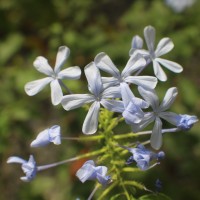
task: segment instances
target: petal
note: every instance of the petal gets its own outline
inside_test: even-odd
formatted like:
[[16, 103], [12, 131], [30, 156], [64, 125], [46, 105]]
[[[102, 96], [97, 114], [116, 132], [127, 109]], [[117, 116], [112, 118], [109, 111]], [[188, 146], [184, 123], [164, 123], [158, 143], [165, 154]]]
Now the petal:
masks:
[[178, 93], [178, 91], [176, 87], [171, 87], [173, 88], [169, 88], [166, 93], [161, 104], [160, 105], [159, 111], [160, 109], [160, 111], [164, 111], [170, 108], [170, 107], [173, 103], [176, 98], [176, 97]]
[[46, 58], [45, 58], [41, 56], [40, 56], [36, 58], [33, 64], [36, 69], [40, 72], [46, 75], [50, 76], [54, 75], [54, 71], [53, 70], [49, 64]]
[[155, 60], [165, 67], [171, 71], [175, 73], [179, 73], [183, 71], [183, 70], [182, 66], [175, 62], [160, 58], [156, 58]]
[[11, 156], [13, 157], [9, 157], [7, 161], [7, 163], [17, 163], [22, 164], [27, 163], [27, 161], [21, 158], [16, 156]]
[[150, 89], [146, 89], [140, 86], [139, 85], [138, 90], [140, 94], [144, 99], [144, 100], [152, 106], [153, 110], [157, 110], [159, 106], [159, 100], [157, 95], [155, 91], [156, 90]]
[[156, 61], [158, 59], [154, 60], [153, 61], [153, 68], [155, 76], [161, 81], [166, 81], [167, 79], [167, 77], [165, 73], [159, 63]]
[[155, 50], [156, 57], [159, 57], [165, 54], [166, 54], [173, 49], [174, 45], [171, 39], [169, 38], [164, 38], [162, 39], [161, 39], [157, 46], [156, 51]]
[[50, 129], [49, 127], [49, 132], [50, 142], [52, 142], [56, 145], [62, 144], [61, 143], [61, 136], [60, 138], [61, 134], [60, 126], [56, 125], [52, 126]]
[[84, 69], [85, 73], [88, 83], [90, 89], [93, 94], [97, 97], [99, 96], [103, 88], [103, 86], [99, 70], [96, 66], [94, 62], [92, 62], [88, 64]]
[[99, 53], [95, 58], [94, 61], [98, 68], [110, 74], [116, 78], [119, 79], [120, 77], [120, 73], [119, 71], [113, 63], [109, 56], [107, 55], [103, 52]]
[[70, 67], [59, 72], [57, 76], [59, 80], [60, 79], [79, 79], [81, 74], [81, 71], [79, 67], [77, 66], [72, 66], [74, 67]]
[[117, 100], [113, 100], [107, 99], [109, 100], [103, 99], [102, 99], [100, 103], [107, 109], [113, 112], [117, 112], [122, 113], [124, 110], [124, 105], [122, 101]]
[[131, 47], [137, 49], [141, 49], [143, 46], [143, 39], [139, 36], [137, 35], [133, 37], [132, 40]]
[[56, 74], [59, 72], [62, 66], [68, 57], [70, 53], [70, 52], [69, 48], [65, 46], [60, 46], [62, 47], [59, 47], [56, 59], [55, 67], [54, 70]]
[[103, 87], [106, 88], [119, 85], [119, 80], [114, 77], [102, 77], [102, 79]]
[[104, 186], [105, 185], [109, 182], [110, 178], [110, 176], [102, 176], [102, 175], [97, 173], [96, 177], [99, 182], [100, 183]]
[[88, 135], [90, 134], [94, 134], [97, 130], [98, 124], [98, 120], [100, 107], [100, 103], [95, 101], [91, 106], [88, 112], [83, 124], [82, 131], [83, 133]]
[[119, 86], [114, 86], [116, 87], [110, 87], [106, 89], [102, 92], [102, 98], [120, 98], [121, 96], [121, 91]]
[[162, 144], [162, 123], [159, 117], [156, 117], [155, 123], [153, 129], [151, 136], [150, 142], [152, 147], [157, 150], [160, 149], [160, 148]]
[[159, 115], [159, 117], [163, 119], [176, 126], [177, 126], [181, 118], [178, 114], [171, 112], [161, 112]]
[[69, 95], [65, 95], [62, 100], [61, 103], [64, 109], [68, 111], [69, 110], [70, 110], [80, 107], [85, 104], [92, 102], [95, 100], [93, 95], [89, 94], [73, 94]]
[[108, 169], [106, 166], [99, 166], [95, 167], [96, 174], [97, 173], [103, 176], [106, 176]]
[[157, 78], [152, 76], [129, 76], [125, 78], [125, 82], [135, 84], [139, 86], [141, 86], [147, 88], [154, 89], [156, 87], [157, 83]]
[[25, 85], [25, 89], [24, 87], [26, 93], [30, 96], [33, 96], [38, 93], [48, 84], [54, 79], [50, 77], [48, 77], [46, 78], [40, 79], [35, 81], [29, 82]]
[[51, 100], [53, 105], [59, 105], [57, 104], [61, 103], [62, 97], [63, 97], [63, 93], [60, 85], [57, 79], [55, 80], [54, 80], [50, 83], [51, 89]]
[[155, 36], [156, 35], [155, 28], [151, 26], [146, 26], [148, 27], [145, 27], [144, 31], [144, 35], [145, 39], [149, 52], [154, 52]]

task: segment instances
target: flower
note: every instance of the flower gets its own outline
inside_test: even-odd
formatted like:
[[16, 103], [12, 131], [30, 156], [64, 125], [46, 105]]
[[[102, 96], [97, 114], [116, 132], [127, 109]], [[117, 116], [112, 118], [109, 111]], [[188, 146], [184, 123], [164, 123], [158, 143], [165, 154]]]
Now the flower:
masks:
[[182, 12], [183, 11], [187, 8], [192, 6], [195, 2], [195, 0], [165, 0], [166, 4], [167, 5], [171, 7], [174, 11], [178, 13], [178, 12]]
[[145, 59], [140, 56], [136, 55], [131, 56], [125, 67], [121, 73], [113, 63], [109, 56], [103, 52], [101, 52], [95, 57], [94, 61], [97, 67], [102, 70], [112, 75], [112, 77], [102, 77], [102, 82], [103, 80], [104, 87], [113, 86], [117, 86], [121, 83], [123, 82], [130, 83], [145, 87], [151, 88], [155, 88], [155, 87], [157, 83], [157, 79], [155, 77], [149, 76], [131, 76], [132, 73], [136, 71], [142, 67], [146, 65], [146, 63]]
[[13, 156], [8, 158], [7, 163], [18, 163], [23, 165], [21, 165], [23, 172], [24, 172], [26, 176], [20, 178], [21, 180], [25, 182], [29, 182], [35, 178], [37, 172], [37, 168], [36, 163], [33, 156], [31, 154], [28, 161], [27, 161], [19, 157]]
[[126, 163], [128, 165], [134, 162], [138, 163], [137, 164], [137, 167], [141, 169], [142, 170], [146, 170], [154, 166], [155, 166], [155, 164], [150, 166], [150, 162], [153, 160], [158, 160], [163, 159], [165, 155], [163, 151], [161, 151], [157, 153], [155, 153], [145, 148], [142, 144], [138, 144], [137, 147], [133, 148], [129, 148], [124, 146], [119, 146], [121, 147], [128, 150], [129, 152], [133, 154], [133, 155], [129, 157]]
[[177, 125], [178, 121], [178, 115], [172, 112], [168, 112], [165, 110], [168, 110], [173, 103], [178, 93], [176, 86], [169, 89], [168, 89], [165, 95], [161, 104], [159, 104], [159, 100], [155, 90], [148, 90], [138, 86], [138, 90], [140, 94], [144, 99], [147, 103], [149, 103], [153, 110], [154, 111], [145, 113], [144, 117], [140, 123], [136, 124], [132, 124], [133, 131], [137, 132], [138, 131], [144, 128], [152, 122], [155, 121], [151, 136], [150, 142], [152, 147], [155, 149], [159, 149], [161, 147], [162, 143], [162, 123], [161, 118], [165, 120], [174, 125]]
[[96, 167], [93, 160], [89, 160], [85, 162], [81, 168], [77, 171], [76, 175], [83, 184], [86, 180], [93, 180], [97, 179], [100, 184], [105, 185], [109, 183], [111, 178], [110, 176], [106, 176], [107, 172], [107, 167], [103, 166], [98, 166]]
[[46, 129], [38, 134], [37, 138], [31, 143], [31, 147], [38, 147], [45, 146], [51, 142], [52, 142], [57, 145], [61, 144], [61, 139], [60, 126], [56, 125], [55, 125], [51, 127], [47, 129]]
[[48, 77], [40, 79], [35, 81], [29, 82], [25, 85], [25, 92], [30, 96], [32, 96], [36, 94], [42, 90], [46, 85], [50, 83], [51, 91], [51, 96], [52, 104], [54, 105], [58, 105], [61, 101], [63, 94], [60, 84], [62, 84], [62, 79], [79, 79], [81, 74], [81, 70], [78, 66], [70, 67], [61, 71], [60, 72], [61, 68], [65, 61], [68, 57], [70, 53], [70, 52], [69, 48], [65, 46], [60, 46], [62, 47], [59, 47], [56, 59], [54, 70], [52, 69], [48, 63], [47, 59], [41, 56], [37, 57], [33, 64], [36, 69], [37, 70], [42, 73], [48, 76]]
[[177, 123], [177, 127], [182, 130], [190, 130], [194, 124], [194, 123], [198, 122], [198, 118], [196, 116], [192, 116], [184, 114], [185, 115], [179, 115], [179, 119]]
[[[138, 53], [142, 55], [147, 59], [147, 63], [152, 62], [153, 62], [153, 68], [155, 76], [161, 81], [166, 81], [167, 79], [167, 77], [161, 66], [161, 65], [167, 68], [175, 73], [179, 73], [183, 70], [182, 66], [177, 63], [161, 58], [158, 58], [161, 56], [167, 53], [173, 49], [174, 45], [171, 39], [169, 38], [164, 38], [160, 40], [156, 48], [154, 47], [155, 43], [155, 37], [156, 33], [155, 28], [151, 26], [147, 26], [144, 30], [144, 35], [148, 50], [141, 50], [141, 44], [142, 44], [141, 40], [137, 46], [139, 46], [139, 50], [137, 50]], [[129, 54], [132, 56], [136, 50], [136, 46], [133, 46]]]
[[103, 88], [103, 85], [99, 71], [94, 62], [92, 62], [86, 66], [84, 70], [88, 83], [88, 87], [91, 94], [75, 94], [65, 95], [62, 100], [61, 103], [64, 109], [68, 111], [69, 110], [77, 108], [87, 103], [92, 103], [87, 114], [83, 124], [82, 130], [84, 134], [94, 134], [97, 130], [100, 105], [111, 111], [118, 112], [123, 112], [123, 104], [121, 101], [110, 99], [111, 98], [117, 98], [121, 96], [120, 93], [120, 88], [118, 87], [112, 87], [106, 88], [108, 89]]

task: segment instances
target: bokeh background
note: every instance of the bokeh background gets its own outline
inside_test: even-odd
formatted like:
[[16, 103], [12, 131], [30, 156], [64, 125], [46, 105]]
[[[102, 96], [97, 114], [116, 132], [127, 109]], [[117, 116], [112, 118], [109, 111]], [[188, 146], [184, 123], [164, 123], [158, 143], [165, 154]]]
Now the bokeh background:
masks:
[[[79, 65], [83, 71], [84, 66], [93, 60], [98, 52], [106, 52], [117, 66], [122, 68], [128, 60], [132, 37], [137, 34], [143, 37], [144, 26], [151, 25], [157, 29], [157, 42], [164, 37], [171, 37], [176, 47], [164, 57], [177, 62], [183, 66], [184, 70], [181, 74], [174, 74], [167, 70], [168, 82], [158, 84], [157, 90], [162, 98], [167, 89], [174, 86], [178, 87], [179, 94], [172, 108], [173, 112], [200, 115], [200, 4], [199, 0], [191, 7], [179, 13], [175, 12], [165, 4], [163, 0], [127, 0], [123, 1], [111, 0], [94, 1], [90, 0], [0, 0], [0, 6], [0, 200], [72, 200], [78, 198], [85, 199], [93, 189], [94, 183], [90, 182], [83, 184], [76, 179], [75, 173], [84, 160], [39, 173], [36, 179], [30, 183], [24, 183], [19, 179], [23, 174], [19, 165], [9, 165], [5, 163], [9, 156], [15, 155], [28, 159], [29, 154], [34, 154], [38, 164], [45, 164], [76, 156], [89, 151], [94, 148], [94, 144], [65, 141], [59, 146], [50, 145], [45, 148], [31, 149], [29, 145], [38, 133], [44, 129], [55, 124], [61, 125], [63, 136], [81, 136], [81, 126], [86, 113], [84, 109], [75, 110], [68, 113], [63, 110], [61, 106], [53, 107], [50, 101], [50, 91], [48, 87], [39, 94], [33, 97], [27, 96], [24, 91], [24, 83], [44, 77], [34, 69], [32, 64], [35, 58], [40, 55], [45, 56], [53, 67], [58, 47], [62, 45], [68, 46], [71, 50], [71, 55], [64, 66], [70, 66]], [[153, 189], [156, 178], [160, 179], [163, 185], [162, 192], [176, 200], [200, 200], [200, 124], [198, 123], [188, 132], [182, 132], [165, 135], [163, 149], [166, 153], [166, 157], [160, 166], [146, 172], [137, 179], [145, 184], [148, 188]], [[69, 88], [74, 92], [87, 91], [85, 79], [83, 75], [80, 81], [71, 81], [67, 83]], [[150, 67], [144, 72], [153, 75], [152, 67]]]

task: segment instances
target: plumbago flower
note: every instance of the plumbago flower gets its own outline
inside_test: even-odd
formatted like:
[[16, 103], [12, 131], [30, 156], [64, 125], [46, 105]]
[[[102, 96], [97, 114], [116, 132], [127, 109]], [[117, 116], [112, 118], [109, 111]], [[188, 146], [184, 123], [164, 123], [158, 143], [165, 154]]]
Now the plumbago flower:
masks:
[[64, 63], [68, 57], [70, 53], [70, 52], [69, 48], [65, 46], [60, 46], [62, 47], [59, 47], [56, 59], [56, 61], [54, 69], [52, 69], [48, 63], [47, 59], [41, 56], [37, 57], [33, 64], [36, 69], [37, 70], [42, 73], [48, 76], [47, 78], [40, 79], [35, 81], [29, 82], [25, 85], [25, 92], [30, 96], [32, 96], [36, 94], [41, 91], [44, 87], [50, 83], [51, 91], [51, 97], [52, 103], [53, 105], [57, 105], [60, 103], [63, 96], [63, 91], [62, 93], [61, 85], [63, 84], [61, 80], [64, 79], [79, 79], [81, 74], [81, 70], [78, 66], [70, 67], [61, 71], [61, 68]]
[[102, 52], [95, 57], [94, 61], [97, 67], [103, 71], [104, 71], [112, 75], [112, 77], [102, 77], [102, 80], [105, 87], [112, 86], [116, 86], [123, 82], [128, 83], [130, 83], [145, 87], [151, 88], [155, 88], [156, 84], [157, 84], [157, 80], [155, 77], [149, 76], [131, 76], [132, 72], [133, 73], [142, 67], [146, 65], [146, 63], [145, 59], [140, 56], [136, 54], [136, 55], [131, 56], [125, 67], [121, 73], [113, 63], [109, 56]]
[[[173, 62], [159, 57], [167, 53], [173, 49], [174, 45], [171, 39], [169, 38], [164, 38], [160, 40], [156, 48], [154, 47], [155, 43], [155, 37], [156, 33], [155, 28], [151, 26], [147, 26], [144, 30], [144, 35], [148, 50], [141, 50], [141, 47], [143, 43], [141, 38], [136, 36], [133, 38], [132, 43], [133, 46], [129, 53], [130, 55], [131, 56], [137, 52], [138, 53], [142, 55], [147, 59], [147, 63], [152, 62], [153, 64], [153, 68], [155, 76], [161, 81], [166, 81], [167, 77], [161, 66], [161, 65], [174, 72], [175, 73], [179, 73], [183, 70], [182, 66], [175, 62]], [[138, 48], [138, 50], [135, 49]]]
[[157, 153], [155, 153], [145, 148], [142, 144], [138, 144], [137, 147], [133, 148], [126, 147], [124, 146], [119, 146], [121, 147], [128, 150], [129, 152], [133, 154], [133, 155], [129, 157], [126, 163], [128, 165], [134, 162], [138, 163], [137, 164], [137, 167], [141, 169], [142, 170], [146, 170], [160, 163], [156, 163], [152, 165], [150, 165], [150, 162], [154, 160], [159, 160], [164, 158], [165, 154], [163, 151], [161, 151]]
[[9, 157], [7, 161], [7, 163], [17, 163], [21, 164], [22, 169], [26, 176], [20, 178], [21, 180], [25, 182], [29, 182], [35, 178], [37, 172], [37, 168], [36, 163], [33, 156], [31, 154], [28, 161], [27, 161], [19, 157], [15, 156]]
[[94, 162], [93, 160], [89, 160], [85, 162], [81, 168], [77, 171], [76, 175], [83, 184], [86, 180], [95, 180], [97, 179], [99, 183], [103, 184], [101, 185], [106, 185], [111, 182], [111, 178], [110, 176], [106, 176], [108, 170], [106, 166], [95, 166]]
[[83, 105], [87, 103], [92, 103], [83, 124], [82, 130], [84, 134], [94, 134], [97, 130], [100, 105], [111, 111], [118, 112], [123, 112], [122, 107], [123, 109], [123, 105], [121, 101], [114, 100], [109, 98], [117, 98], [121, 96], [120, 93], [120, 88], [118, 87], [110, 87], [106, 89], [103, 88], [103, 85], [99, 71], [94, 62], [92, 62], [86, 66], [84, 70], [88, 83], [88, 87], [91, 94], [75, 94], [65, 95], [62, 100], [61, 103], [64, 109], [68, 111], [82, 106]]
[[45, 146], [50, 143], [52, 142], [53, 143], [57, 145], [61, 144], [61, 135], [60, 126], [56, 125], [55, 125], [51, 127], [47, 129], [46, 129], [38, 134], [37, 138], [31, 143], [31, 147], [40, 147]]

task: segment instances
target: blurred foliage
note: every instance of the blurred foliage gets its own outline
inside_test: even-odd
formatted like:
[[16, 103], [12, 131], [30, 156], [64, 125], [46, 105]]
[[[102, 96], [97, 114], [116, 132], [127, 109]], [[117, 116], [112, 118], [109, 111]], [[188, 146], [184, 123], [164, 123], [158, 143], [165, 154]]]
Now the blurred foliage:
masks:
[[[171, 37], [176, 47], [165, 57], [181, 64], [184, 68], [184, 73], [177, 75], [165, 70], [169, 78], [168, 83], [159, 83], [158, 90], [162, 96], [168, 87], [177, 86], [179, 90], [179, 95], [172, 110], [179, 113], [195, 114], [200, 117], [200, 80], [199, 76], [200, 72], [200, 5], [199, 1], [192, 7], [179, 14], [175, 13], [160, 0], [129, 0], [123, 1], [107, 0], [95, 1], [89, 0], [85, 1], [79, 0], [45, 0], [41, 1], [33, 0], [0, 0], [0, 90], [1, 94], [0, 103], [1, 110], [0, 115], [0, 161], [1, 165], [0, 176], [0, 199], [14, 200], [19, 199], [40, 200], [67, 199], [72, 200], [78, 198], [85, 199], [95, 186], [91, 181], [84, 185], [75, 178], [75, 173], [84, 161], [77, 162], [44, 172], [39, 174], [33, 182], [26, 184], [18, 180], [22, 173], [20, 167], [14, 167], [6, 164], [6, 159], [12, 155], [19, 155], [27, 159], [30, 153], [35, 154], [38, 164], [45, 164], [71, 157], [89, 151], [93, 148], [93, 144], [84, 145], [79, 143], [66, 141], [59, 147], [50, 146], [40, 149], [30, 149], [29, 144], [38, 132], [54, 124], [59, 124], [63, 129], [63, 135], [70, 136], [77, 136], [81, 134], [82, 122], [86, 113], [83, 109], [76, 110], [69, 113], [64, 112], [60, 106], [52, 107], [50, 102], [49, 87], [34, 97], [28, 97], [23, 89], [26, 82], [40, 78], [41, 74], [35, 71], [32, 64], [36, 56], [42, 55], [49, 59], [53, 67], [58, 46], [67, 45], [71, 50], [71, 54], [65, 66], [77, 65], [83, 68], [87, 64], [92, 61], [97, 53], [104, 51], [109, 55], [119, 68], [125, 65], [127, 61], [132, 37], [137, 34], [143, 37], [144, 26], [151, 25], [157, 29], [157, 41], [164, 37]], [[197, 200], [200, 195], [199, 187], [200, 173], [200, 145], [199, 122], [189, 133], [174, 133], [165, 136], [163, 148], [166, 153], [166, 158], [161, 165], [145, 173], [142, 177], [135, 174], [135, 178], [142, 182], [150, 189], [154, 189], [154, 182], [158, 177], [163, 183], [163, 193], [174, 199], [184, 199]], [[86, 89], [85, 78], [78, 82], [69, 81], [69, 88], [76, 92]], [[152, 75], [152, 69], [150, 68], [144, 72]], [[148, 199], [148, 194], [147, 196], [139, 199]]]

